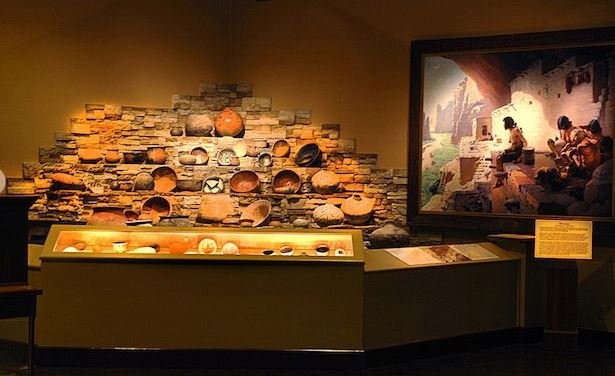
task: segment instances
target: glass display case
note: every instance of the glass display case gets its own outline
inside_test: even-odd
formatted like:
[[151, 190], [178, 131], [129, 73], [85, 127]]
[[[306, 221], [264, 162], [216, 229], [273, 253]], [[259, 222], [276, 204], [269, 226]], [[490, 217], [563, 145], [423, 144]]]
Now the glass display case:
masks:
[[190, 259], [219, 259], [228, 260], [230, 256], [236, 259], [255, 259], [286, 260], [292, 259], [313, 260], [362, 261], [362, 236], [360, 230], [320, 230], [297, 230], [249, 228], [244, 229], [228, 228], [193, 227], [180, 228], [172, 227], [126, 227], [57, 225], [52, 227], [42, 257], [81, 258], [101, 258]]

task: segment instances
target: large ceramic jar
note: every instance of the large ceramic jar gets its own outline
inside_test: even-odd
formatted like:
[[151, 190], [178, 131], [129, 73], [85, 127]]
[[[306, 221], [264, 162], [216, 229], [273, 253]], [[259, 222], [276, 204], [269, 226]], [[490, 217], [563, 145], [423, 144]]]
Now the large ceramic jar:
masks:
[[343, 212], [348, 223], [355, 225], [362, 225], [368, 222], [372, 214], [374, 205], [374, 200], [370, 198], [365, 198], [358, 194], [354, 194], [354, 195], [348, 198], [342, 203], [341, 208]]
[[240, 134], [244, 128], [243, 120], [241, 116], [237, 112], [232, 109], [227, 107], [221, 112], [217, 115], [214, 122], [215, 130], [216, 135], [221, 136], [227, 136], [234, 137]]
[[185, 130], [186, 136], [194, 136], [198, 137], [211, 136], [211, 132], [213, 128], [213, 121], [209, 115], [190, 115], [186, 121]]
[[311, 181], [312, 187], [317, 193], [324, 194], [331, 194], [337, 191], [339, 183], [339, 177], [334, 172], [326, 170], [321, 170], [312, 176]]
[[324, 227], [335, 225], [342, 224], [344, 220], [344, 214], [341, 209], [332, 204], [328, 203], [316, 208], [313, 213], [313, 219], [319, 226]]

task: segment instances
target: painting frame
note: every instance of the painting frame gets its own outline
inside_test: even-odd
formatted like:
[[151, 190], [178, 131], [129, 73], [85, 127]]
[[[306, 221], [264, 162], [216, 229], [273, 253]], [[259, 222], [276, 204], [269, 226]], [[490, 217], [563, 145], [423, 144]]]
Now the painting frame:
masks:
[[[558, 31], [462, 38], [423, 40], [411, 41], [410, 81], [408, 173], [408, 223], [416, 228], [423, 228], [440, 231], [447, 229], [455, 229], [465, 231], [475, 230], [487, 233], [520, 233], [529, 234], [533, 232], [534, 220], [538, 218], [553, 219], [558, 218], [592, 220], [597, 229], [594, 233], [612, 232], [615, 222], [615, 212], [612, 188], [610, 194], [610, 214], [605, 216], [541, 214], [533, 213], [504, 213], [453, 211], [438, 211], [424, 210], [422, 193], [423, 187], [423, 136], [426, 117], [424, 116], [425, 64], [426, 57], [435, 56], [497, 54], [501, 53], [522, 54], [534, 51], [542, 51], [591, 47], [612, 46], [615, 50], [615, 27]], [[615, 173], [611, 172], [611, 188]], [[609, 94], [615, 99], [615, 93]], [[615, 71], [609, 74], [615, 75]]]

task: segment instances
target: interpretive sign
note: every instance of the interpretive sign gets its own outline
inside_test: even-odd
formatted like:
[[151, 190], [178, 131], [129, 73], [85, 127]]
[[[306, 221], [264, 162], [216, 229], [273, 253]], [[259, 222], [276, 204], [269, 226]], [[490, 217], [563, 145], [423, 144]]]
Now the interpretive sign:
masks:
[[535, 258], [542, 258], [569, 259], [592, 259], [592, 221], [564, 220], [536, 220], [535, 225]]

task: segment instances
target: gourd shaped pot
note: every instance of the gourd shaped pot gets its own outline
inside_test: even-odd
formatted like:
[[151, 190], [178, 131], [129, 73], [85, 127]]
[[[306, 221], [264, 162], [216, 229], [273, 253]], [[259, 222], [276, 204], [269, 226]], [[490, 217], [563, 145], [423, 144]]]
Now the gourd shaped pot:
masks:
[[190, 115], [186, 121], [185, 130], [186, 136], [192, 136], [199, 137], [210, 136], [213, 128], [213, 123], [211, 117], [208, 115]]
[[312, 176], [311, 181], [312, 187], [317, 193], [324, 194], [331, 194], [337, 191], [339, 184], [339, 177], [334, 172], [326, 170], [321, 170]]
[[214, 123], [215, 131], [216, 135], [221, 136], [227, 136], [234, 137], [238, 135], [243, 131], [244, 127], [243, 120], [241, 116], [237, 112], [232, 109], [227, 107], [220, 113], [216, 117]]
[[344, 220], [344, 214], [341, 209], [332, 204], [328, 203], [318, 207], [314, 210], [313, 215], [313, 219], [319, 226], [324, 227], [335, 225], [342, 224]]
[[374, 205], [374, 200], [370, 198], [365, 198], [358, 194], [354, 194], [354, 195], [348, 198], [342, 203], [341, 208], [343, 212], [348, 223], [355, 225], [362, 225], [368, 222], [372, 214]]

